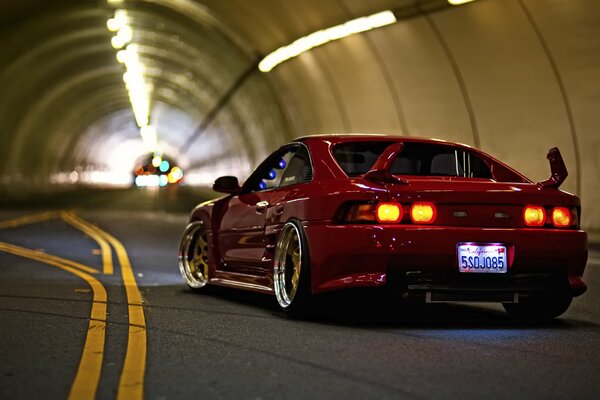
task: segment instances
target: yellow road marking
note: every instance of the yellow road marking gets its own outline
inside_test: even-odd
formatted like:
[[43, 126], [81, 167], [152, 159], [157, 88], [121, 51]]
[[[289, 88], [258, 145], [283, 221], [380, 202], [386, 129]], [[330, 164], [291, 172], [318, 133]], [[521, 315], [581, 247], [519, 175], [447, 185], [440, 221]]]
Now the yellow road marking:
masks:
[[80, 263], [57, 256], [46, 253], [41, 251], [29, 249], [15, 245], [3, 242], [0, 242], [0, 250], [9, 253], [38, 261], [42, 261], [45, 263], [59, 267], [63, 265], [75, 268], [88, 273], [95, 274], [99, 272], [95, 269]]
[[137, 285], [129, 258], [123, 245], [116, 238], [99, 228], [69, 212], [68, 218], [81, 224], [103, 236], [114, 248], [121, 267], [122, 278], [125, 286], [128, 303], [129, 327], [127, 349], [123, 369], [120, 378], [117, 396], [118, 400], [125, 400], [142, 399], [144, 391], [144, 379], [146, 363], [146, 351], [147, 345], [146, 326], [142, 303], [142, 298]]
[[29, 224], [45, 221], [59, 216], [59, 211], [47, 211], [49, 212], [44, 212], [27, 216], [23, 216], [0, 222], [0, 229], [13, 228]]
[[0, 243], [0, 250], [32, 259], [36, 261], [55, 266], [85, 280], [93, 290], [93, 299], [90, 318], [84, 346], [78, 369], [69, 394], [69, 400], [82, 399], [94, 399], [100, 378], [104, 351], [106, 325], [107, 295], [105, 288], [95, 277], [61, 262], [41, 257], [39, 252], [22, 248], [17, 251], [13, 251], [15, 246]]
[[60, 215], [63, 220], [67, 223], [86, 234], [88, 236], [97, 242], [100, 247], [100, 251], [102, 256], [103, 268], [103, 273], [105, 274], [112, 275], [114, 270], [111, 247], [102, 235], [99, 229], [92, 225], [79, 220], [75, 215], [70, 212], [61, 212]]

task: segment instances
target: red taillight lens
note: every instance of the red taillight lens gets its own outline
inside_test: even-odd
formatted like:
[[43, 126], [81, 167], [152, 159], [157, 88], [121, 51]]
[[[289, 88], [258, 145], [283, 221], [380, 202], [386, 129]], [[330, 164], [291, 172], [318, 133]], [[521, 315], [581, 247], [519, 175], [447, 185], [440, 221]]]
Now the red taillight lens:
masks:
[[552, 211], [552, 222], [555, 227], [567, 227], [571, 226], [572, 221], [572, 217], [571, 212], [568, 208], [562, 207], [555, 207]]
[[523, 213], [523, 219], [526, 225], [534, 227], [539, 227], [544, 225], [546, 221], [546, 212], [544, 208], [540, 206], [526, 206]]
[[434, 222], [437, 214], [435, 206], [431, 203], [414, 203], [410, 209], [410, 213], [411, 219], [413, 223], [422, 224], [430, 224]]
[[400, 204], [396, 203], [378, 203], [376, 210], [376, 215], [378, 222], [382, 222], [395, 223], [399, 222], [402, 218], [402, 208]]

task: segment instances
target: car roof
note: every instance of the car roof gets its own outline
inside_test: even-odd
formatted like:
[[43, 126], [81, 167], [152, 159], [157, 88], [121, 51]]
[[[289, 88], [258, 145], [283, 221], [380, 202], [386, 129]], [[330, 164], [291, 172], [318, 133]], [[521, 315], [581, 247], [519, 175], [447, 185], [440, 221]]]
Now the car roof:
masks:
[[355, 133], [351, 134], [345, 133], [343, 134], [323, 134], [304, 136], [296, 139], [295, 141], [304, 142], [315, 141], [328, 142], [331, 144], [337, 144], [345, 142], [374, 141], [398, 141], [424, 143], [433, 143], [451, 145], [477, 150], [472, 147], [461, 143], [432, 138], [410, 137], [385, 134], [373, 134]]

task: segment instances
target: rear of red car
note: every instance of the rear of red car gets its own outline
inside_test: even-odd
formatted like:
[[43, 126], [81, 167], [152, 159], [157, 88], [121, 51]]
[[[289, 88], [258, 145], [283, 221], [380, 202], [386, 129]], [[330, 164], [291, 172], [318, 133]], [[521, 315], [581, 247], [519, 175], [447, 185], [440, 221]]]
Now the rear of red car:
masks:
[[331, 174], [342, 173], [335, 179], [324, 179], [319, 184], [329, 197], [321, 202], [322, 217], [306, 223], [312, 266], [312, 284], [314, 293], [356, 286], [389, 286], [408, 296], [421, 296], [429, 302], [464, 301], [501, 301], [513, 315], [530, 308], [552, 308], [553, 317], [565, 311], [572, 297], [582, 294], [587, 288], [582, 278], [587, 258], [587, 235], [579, 228], [580, 202], [577, 197], [556, 188], [564, 178], [557, 173], [558, 182], [536, 184], [493, 158], [469, 147], [440, 141], [405, 139], [393, 141], [388, 138], [345, 137], [326, 141], [326, 146], [313, 145], [314, 152], [332, 160]]

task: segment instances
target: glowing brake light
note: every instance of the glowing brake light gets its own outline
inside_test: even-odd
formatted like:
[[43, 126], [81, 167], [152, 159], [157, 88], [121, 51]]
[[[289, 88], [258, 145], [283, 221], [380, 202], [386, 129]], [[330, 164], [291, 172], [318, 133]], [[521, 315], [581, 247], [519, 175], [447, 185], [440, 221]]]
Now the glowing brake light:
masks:
[[378, 203], [376, 210], [376, 215], [378, 222], [388, 222], [395, 223], [399, 222], [402, 218], [402, 209], [400, 204], [396, 203]]
[[555, 207], [552, 212], [552, 222], [555, 227], [568, 227], [571, 225], [572, 219], [571, 213], [569, 209], [564, 207]]
[[430, 224], [434, 222], [436, 217], [436, 209], [434, 205], [430, 203], [415, 203], [411, 206], [410, 213], [411, 219], [413, 223], [422, 224]]
[[523, 217], [524, 221], [527, 226], [538, 227], [543, 226], [546, 221], [546, 212], [544, 208], [540, 206], [526, 206], [523, 213]]

